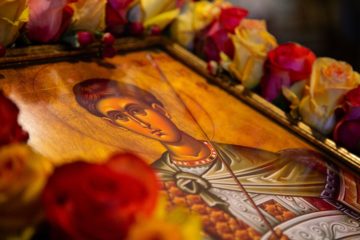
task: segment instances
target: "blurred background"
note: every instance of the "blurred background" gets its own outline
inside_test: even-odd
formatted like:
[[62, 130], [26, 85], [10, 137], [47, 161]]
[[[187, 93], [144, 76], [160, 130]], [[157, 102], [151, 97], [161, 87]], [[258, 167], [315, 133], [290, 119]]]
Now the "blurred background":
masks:
[[360, 0], [229, 0], [234, 4], [241, 6], [249, 10], [250, 14], [249, 18], [267, 19], [268, 29], [277, 39], [279, 43], [291, 41], [297, 42], [312, 49], [318, 56], [327, 56], [350, 63], [356, 71], [360, 71]]

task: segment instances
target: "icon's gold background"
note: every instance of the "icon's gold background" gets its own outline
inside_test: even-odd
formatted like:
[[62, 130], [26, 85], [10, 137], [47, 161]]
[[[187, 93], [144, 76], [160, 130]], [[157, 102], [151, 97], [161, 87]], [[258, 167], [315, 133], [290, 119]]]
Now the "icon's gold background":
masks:
[[[60, 162], [83, 158], [93, 161], [97, 161], [116, 151], [132, 151], [142, 156], [150, 163], [158, 159], [165, 150], [163, 146], [158, 142], [115, 127], [107, 123], [103, 120], [90, 114], [76, 103], [72, 90], [73, 85], [90, 78], [108, 78], [123, 82], [134, 84], [153, 93], [164, 105], [172, 117], [175, 124], [182, 130], [199, 139], [209, 139], [217, 142], [248, 146], [273, 151], [277, 151], [287, 148], [311, 148], [311, 146], [284, 128], [232, 96], [215, 86], [208, 84], [205, 79], [178, 61], [161, 51], [152, 52], [153, 56], [168, 79], [171, 85], [161, 79], [158, 73], [146, 58], [147, 51], [138, 51], [117, 56], [104, 62], [96, 59], [90, 59], [86, 61], [61, 62], [30, 66], [21, 68], [0, 70], [0, 74], [5, 77], [0, 81], [0, 86], [10, 98], [14, 100], [20, 109], [20, 122], [25, 130], [29, 131], [30, 137], [29, 144], [39, 152]], [[183, 104], [184, 102], [196, 119], [197, 123], [192, 120]], [[199, 129], [199, 125], [205, 131], [207, 138]], [[182, 100], [178, 99], [173, 89], [178, 93]]]

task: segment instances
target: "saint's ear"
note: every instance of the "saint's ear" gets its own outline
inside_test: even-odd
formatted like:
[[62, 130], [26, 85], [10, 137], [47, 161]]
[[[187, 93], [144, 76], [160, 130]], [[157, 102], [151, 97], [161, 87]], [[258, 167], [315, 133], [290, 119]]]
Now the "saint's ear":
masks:
[[107, 124], [112, 126], [113, 127], [119, 128], [123, 130], [127, 131], [127, 129], [123, 127], [120, 126], [114, 122], [114, 121], [107, 117], [100, 117], [104, 120], [106, 120], [104, 121], [108, 123]]
[[152, 108], [165, 116], [170, 119], [171, 119], [171, 117], [169, 113], [168, 113], [164, 107], [156, 103], [152, 103], [151, 106]]

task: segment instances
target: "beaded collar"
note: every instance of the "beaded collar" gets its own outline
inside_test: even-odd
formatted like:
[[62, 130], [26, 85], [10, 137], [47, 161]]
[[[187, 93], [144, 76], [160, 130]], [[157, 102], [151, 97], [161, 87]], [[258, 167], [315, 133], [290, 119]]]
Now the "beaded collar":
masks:
[[206, 142], [202, 142], [209, 148], [210, 152], [210, 155], [206, 158], [204, 159], [188, 161], [184, 160], [178, 161], [180, 160], [170, 160], [176, 165], [186, 167], [191, 167], [204, 165], [212, 162], [217, 158], [217, 154], [216, 150], [210, 143], [205, 141]]

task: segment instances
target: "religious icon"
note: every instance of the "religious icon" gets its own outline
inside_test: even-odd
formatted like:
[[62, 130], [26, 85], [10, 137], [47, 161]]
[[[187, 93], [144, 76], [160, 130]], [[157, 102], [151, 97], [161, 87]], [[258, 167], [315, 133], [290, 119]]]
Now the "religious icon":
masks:
[[[287, 149], [276, 153], [254, 148], [212, 142], [205, 139], [197, 139], [177, 127], [172, 121], [166, 106], [151, 93], [134, 85], [126, 84], [114, 80], [97, 78], [83, 81], [75, 85], [73, 89], [77, 102], [90, 113], [117, 127], [160, 142], [167, 151], [156, 161], [152, 165], [158, 172], [168, 191], [169, 196], [179, 200], [183, 197], [191, 209], [195, 210], [197, 206], [203, 214], [211, 218], [211, 212], [218, 216], [205, 225], [205, 229], [210, 236], [233, 239], [243, 239], [247, 237], [257, 238], [273, 235], [268, 227], [272, 229], [286, 223], [291, 225], [284, 229], [290, 238], [311, 236], [311, 221], [319, 217], [323, 218], [324, 224], [330, 224], [342, 222], [350, 224], [352, 231], [342, 232], [344, 237], [356, 235], [360, 237], [360, 224], [341, 212], [337, 210], [323, 199], [335, 197], [333, 191], [338, 184], [339, 180], [334, 170], [323, 161], [321, 155], [313, 151], [304, 149]], [[324, 237], [332, 237], [331, 233], [324, 232]], [[221, 228], [217, 227], [218, 223], [227, 223]], [[239, 182], [243, 190], [239, 188]]]
[[30, 132], [30, 144], [39, 152], [54, 159], [59, 165], [68, 160], [81, 158], [90, 162], [102, 159], [116, 151], [130, 151], [144, 158], [159, 174], [163, 191], [168, 197], [169, 206], [182, 205], [201, 216], [204, 232], [209, 239], [360, 239], [360, 182], [358, 177], [348, 169], [336, 165], [314, 147], [285, 128], [219, 88], [208, 83], [203, 77], [163, 51], [150, 51], [159, 66], [145, 58], [150, 54], [148, 50], [118, 55], [104, 62], [94, 59], [53, 62], [0, 70], [0, 85], [21, 109], [20, 120], [24, 129]]

